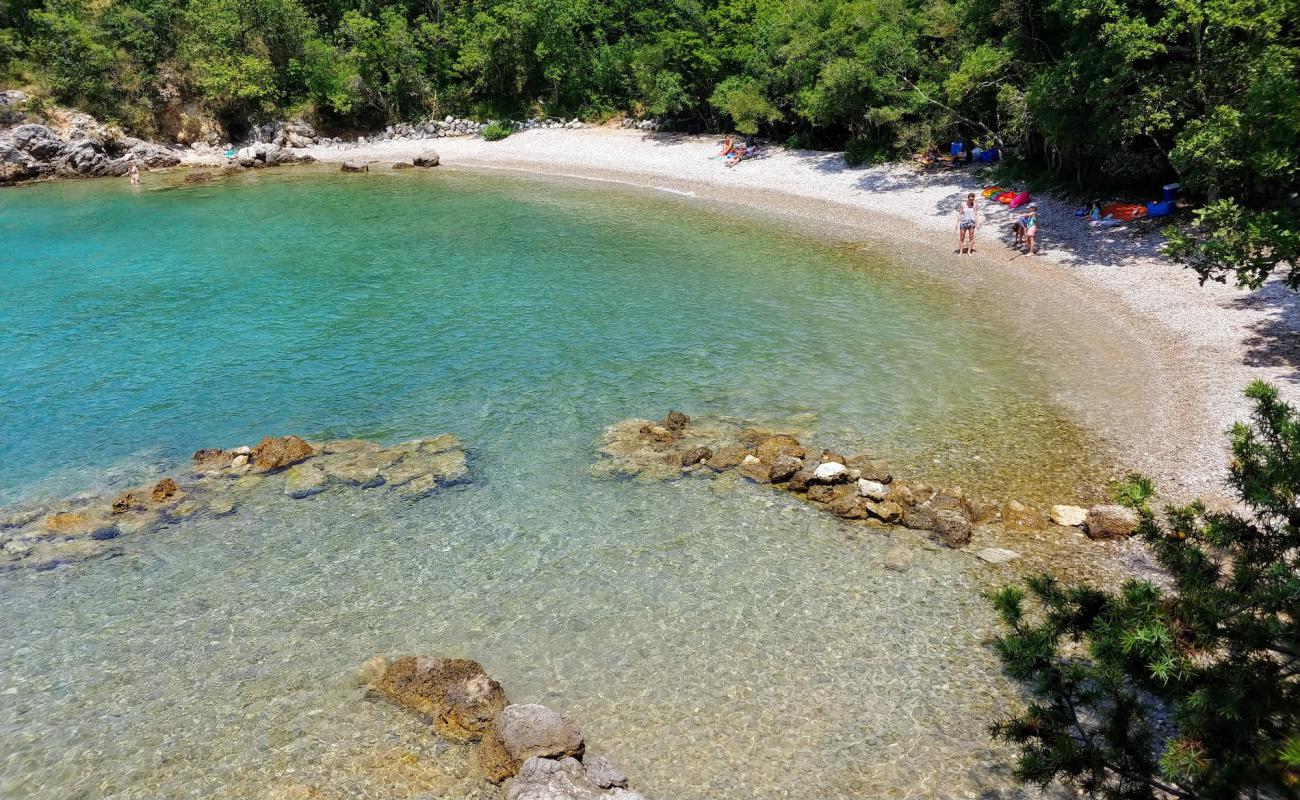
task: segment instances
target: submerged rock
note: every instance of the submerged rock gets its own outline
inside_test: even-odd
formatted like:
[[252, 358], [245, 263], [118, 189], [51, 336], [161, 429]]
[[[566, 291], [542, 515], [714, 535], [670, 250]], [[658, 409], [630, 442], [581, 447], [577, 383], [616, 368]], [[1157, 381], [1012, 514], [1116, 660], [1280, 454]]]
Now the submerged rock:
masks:
[[235, 455], [222, 449], [210, 448], [197, 450], [192, 457], [193, 470], [199, 474], [218, 472], [230, 466]]
[[1085, 524], [1085, 531], [1089, 538], [1096, 540], [1127, 538], [1136, 532], [1139, 522], [1139, 515], [1133, 509], [1116, 504], [1094, 506], [1087, 513]]
[[792, 436], [781, 434], [764, 438], [757, 442], [754, 448], [755, 455], [763, 462], [770, 465], [779, 457], [785, 455], [800, 459], [806, 457], [806, 449]]
[[585, 767], [576, 758], [551, 759], [534, 757], [527, 760], [521, 767], [517, 776], [509, 780], [503, 788], [503, 800], [644, 800], [643, 796], [620, 785], [603, 786], [597, 779], [599, 772], [593, 772], [590, 763]]
[[106, 539], [115, 537], [117, 533], [116, 522], [92, 512], [66, 511], [48, 515], [44, 521], [45, 530], [52, 534], [73, 537], [86, 537], [94, 539]]
[[712, 469], [719, 472], [739, 466], [746, 457], [750, 455], [748, 449], [741, 445], [730, 445], [718, 448], [706, 463]]
[[983, 561], [994, 564], [1001, 564], [1016, 559], [1020, 557], [1020, 553], [1013, 550], [1002, 548], [985, 548], [976, 552], [976, 556]]
[[963, 546], [970, 541], [972, 534], [972, 526], [969, 520], [962, 514], [954, 510], [946, 509], [935, 512], [933, 529], [939, 536], [942, 542], [949, 547], [955, 548]]
[[325, 490], [328, 486], [329, 478], [321, 468], [310, 462], [292, 466], [285, 473], [285, 484], [284, 493], [290, 497], [300, 499], [312, 496]]
[[774, 483], [788, 482], [802, 469], [803, 462], [799, 458], [786, 454], [781, 454], [773, 460], [770, 470], [770, 480]]
[[1045, 526], [1045, 522], [1041, 514], [1035, 510], [1026, 506], [1018, 501], [1012, 500], [1003, 506], [1001, 513], [1003, 524], [1007, 527], [1013, 529], [1039, 529]]
[[507, 699], [501, 685], [490, 678], [478, 662], [464, 659], [452, 659], [427, 656], [407, 656], [390, 663], [373, 687], [376, 692], [401, 706], [430, 716], [439, 734], [460, 741], [476, 741], [489, 731], [507, 706]]
[[369, 172], [369, 165], [363, 162], [354, 160], [347, 160], [342, 163], [341, 168], [341, 172], [358, 173], [364, 173]]

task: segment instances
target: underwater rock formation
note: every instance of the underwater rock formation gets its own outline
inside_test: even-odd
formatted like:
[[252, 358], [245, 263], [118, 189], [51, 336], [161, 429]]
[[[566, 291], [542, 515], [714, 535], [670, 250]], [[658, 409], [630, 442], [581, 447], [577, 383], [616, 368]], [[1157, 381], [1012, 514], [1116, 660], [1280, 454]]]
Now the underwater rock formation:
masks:
[[0, 572], [16, 569], [45, 569], [98, 556], [112, 556], [122, 551], [113, 540], [125, 535], [143, 533], [200, 516], [220, 517], [235, 513], [246, 494], [274, 485], [288, 498], [306, 499], [336, 487], [340, 490], [385, 488], [403, 499], [418, 500], [448, 486], [464, 481], [468, 475], [467, 455], [460, 440], [451, 433], [389, 446], [358, 440], [327, 441], [313, 444], [297, 436], [267, 437], [253, 447], [199, 449], [192, 456], [190, 473], [123, 490], [108, 501], [94, 497], [79, 497], [52, 504], [5, 509], [0, 515]]

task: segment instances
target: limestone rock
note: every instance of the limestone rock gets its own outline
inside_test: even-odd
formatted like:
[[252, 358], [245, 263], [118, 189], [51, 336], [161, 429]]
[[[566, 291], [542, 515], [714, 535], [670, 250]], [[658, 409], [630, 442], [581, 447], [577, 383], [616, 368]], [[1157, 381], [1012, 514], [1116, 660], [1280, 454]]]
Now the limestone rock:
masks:
[[51, 514], [45, 518], [44, 524], [47, 531], [52, 534], [73, 537], [87, 537], [93, 539], [105, 539], [114, 538], [118, 533], [116, 524], [109, 519], [89, 512], [70, 511]]
[[818, 465], [813, 472], [813, 481], [827, 484], [842, 483], [848, 479], [848, 471], [846, 465], [836, 462], [826, 462]]
[[360, 173], [365, 173], [369, 171], [369, 165], [363, 162], [355, 160], [347, 160], [342, 163], [341, 168], [341, 172]]
[[719, 447], [706, 462], [707, 466], [716, 471], [721, 471], [736, 467], [750, 454], [744, 446], [738, 445]]
[[808, 486], [806, 497], [810, 502], [825, 503], [830, 503], [836, 498], [835, 489], [833, 486], [822, 484], [814, 484]]
[[856, 491], [859, 496], [871, 499], [877, 501], [882, 501], [889, 497], [890, 491], [889, 487], [882, 483], [864, 478], [860, 478], [856, 483]]
[[620, 786], [606, 789], [593, 779], [589, 766], [586, 770], [576, 758], [550, 759], [535, 757], [527, 760], [521, 767], [518, 776], [505, 783], [503, 796], [506, 800], [644, 800], [643, 796]]
[[741, 474], [747, 478], [759, 483], [766, 483], [770, 481], [771, 477], [771, 468], [757, 457], [752, 455], [747, 455], [742, 461], [738, 469]]
[[440, 156], [435, 150], [426, 150], [418, 156], [414, 158], [412, 162], [414, 166], [426, 168], [436, 167], [440, 165]]
[[935, 511], [928, 504], [911, 507], [906, 509], [901, 521], [905, 527], [915, 530], [934, 530], [937, 523]]
[[163, 478], [151, 490], [151, 501], [155, 504], [163, 504], [177, 500], [183, 491], [173, 478]]
[[806, 462], [789, 480], [787, 487], [790, 491], [801, 492], [807, 490], [813, 479], [814, 471]]
[[900, 521], [905, 513], [904, 509], [900, 504], [888, 500], [881, 502], [863, 499], [862, 504], [865, 509], [871, 516], [884, 522], [892, 524]]
[[899, 572], [904, 572], [910, 567], [914, 559], [914, 554], [911, 548], [900, 544], [894, 544], [886, 553], [884, 559], [884, 564], [887, 569]]
[[12, 137], [16, 148], [38, 159], [45, 160], [50, 160], [58, 156], [64, 148], [64, 143], [51, 129], [43, 125], [35, 124], [26, 124], [15, 128], [12, 132]]
[[860, 473], [860, 477], [881, 483], [888, 484], [892, 482], [891, 466], [888, 461], [874, 458], [867, 454], [857, 454], [845, 459], [845, 465], [852, 469], [857, 469]]
[[[392, 457], [382, 451], [372, 453], [364, 452], [326, 457], [319, 460], [319, 466], [329, 477], [343, 484], [363, 488], [372, 488], [384, 484], [387, 478], [380, 471], [391, 466]], [[428, 473], [427, 468], [421, 468], [420, 473]]]
[[1050, 509], [1050, 519], [1054, 524], [1065, 527], [1081, 527], [1085, 524], [1087, 517], [1087, 510], [1081, 507], [1072, 505], [1053, 505]]
[[296, 436], [291, 435], [277, 438], [267, 437], [251, 449], [251, 458], [254, 472], [263, 473], [285, 468], [305, 460], [314, 453], [314, 449], [306, 441]]
[[1132, 509], [1121, 505], [1110, 504], [1093, 506], [1087, 513], [1085, 524], [1085, 531], [1089, 538], [1096, 540], [1127, 538], [1135, 532], [1139, 523], [1139, 515]]
[[111, 503], [111, 512], [116, 515], [134, 511], [140, 511], [146, 508], [145, 498], [140, 491], [133, 490], [128, 490], [119, 494]]
[[1019, 558], [1021, 554], [1013, 550], [1002, 548], [985, 548], [976, 552], [976, 556], [982, 560], [989, 563], [998, 564], [1004, 563]]
[[585, 749], [581, 731], [572, 719], [539, 704], [515, 704], [506, 706], [500, 713], [490, 733], [485, 736], [481, 750], [485, 771], [494, 780], [499, 781], [517, 773], [522, 763], [535, 756], [548, 759], [562, 759], [568, 757], [580, 757]]
[[224, 450], [216, 448], [208, 448], [196, 451], [192, 457], [193, 470], [198, 474], [217, 472], [231, 465], [234, 455]]
[[464, 659], [449, 659], [426, 656], [408, 656], [392, 661], [374, 685], [375, 691], [402, 706], [430, 716], [439, 734], [459, 741], [475, 741], [491, 728], [506, 707], [507, 699], [501, 685], [490, 678], [477, 662]]
[[819, 461], [823, 463], [838, 463], [847, 466], [845, 457], [840, 453], [828, 449], [824, 449], [821, 454]]
[[781, 434], [767, 437], [758, 441], [755, 447], [755, 455], [766, 464], [771, 465], [780, 455], [786, 455], [801, 459], [806, 456], [806, 450], [793, 436]]
[[869, 515], [864, 499], [850, 493], [835, 496], [829, 503], [828, 510], [840, 517], [848, 519], [866, 519]]
[[312, 496], [326, 490], [330, 477], [318, 466], [309, 462], [295, 465], [289, 468], [285, 474], [286, 478], [285, 482], [284, 493], [291, 498], [300, 499]]
[[954, 510], [941, 510], [934, 513], [934, 525], [933, 529], [946, 546], [955, 548], [963, 546], [971, 540], [972, 528], [970, 521], [962, 514]]
[[799, 458], [786, 454], [781, 454], [773, 461], [770, 470], [770, 480], [774, 483], [788, 482], [802, 467], [802, 462]]
[[584, 766], [587, 778], [597, 786], [603, 789], [624, 788], [628, 787], [628, 779], [625, 773], [606, 757], [602, 756], [585, 756], [584, 761]]
[[1018, 501], [1012, 500], [1004, 505], [1002, 509], [1002, 522], [1008, 529], [1020, 529], [1025, 530], [1044, 528], [1045, 523], [1041, 514], [1036, 510], [1026, 506]]
[[660, 423], [662, 427], [674, 433], [681, 434], [690, 424], [690, 416], [672, 409]]
[[682, 453], [679, 459], [680, 465], [684, 467], [693, 466], [712, 457], [713, 453], [711, 449], [707, 447], [696, 447]]

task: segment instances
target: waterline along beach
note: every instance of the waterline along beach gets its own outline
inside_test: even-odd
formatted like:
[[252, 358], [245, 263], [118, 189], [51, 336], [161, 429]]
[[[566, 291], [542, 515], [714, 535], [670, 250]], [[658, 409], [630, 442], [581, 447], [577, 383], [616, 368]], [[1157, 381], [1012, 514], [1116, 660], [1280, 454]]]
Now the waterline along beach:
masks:
[[1229, 8], [1046, 6], [708, 0], [700, 4], [493, 0], [472, 4], [31, 0], [0, 11], [0, 747], [0, 799], [110, 800], [779, 800], [1300, 798], [1300, 147], [1300, 45], [1282, 0]]

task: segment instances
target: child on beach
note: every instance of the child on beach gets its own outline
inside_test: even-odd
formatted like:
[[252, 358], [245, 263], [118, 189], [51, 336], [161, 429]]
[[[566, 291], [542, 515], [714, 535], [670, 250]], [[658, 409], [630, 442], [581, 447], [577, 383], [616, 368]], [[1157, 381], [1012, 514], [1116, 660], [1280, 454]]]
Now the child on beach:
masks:
[[978, 209], [975, 204], [975, 193], [969, 193], [965, 201], [959, 208], [957, 214], [957, 221], [959, 237], [959, 243], [958, 254], [974, 252], [974, 245], [975, 233], [979, 225], [979, 218]]
[[1024, 230], [1024, 239], [1028, 248], [1027, 254], [1031, 256], [1035, 254], [1035, 250], [1036, 236], [1038, 231], [1037, 210], [1036, 205], [1031, 203], [1028, 207], [1027, 212], [1022, 219]]

